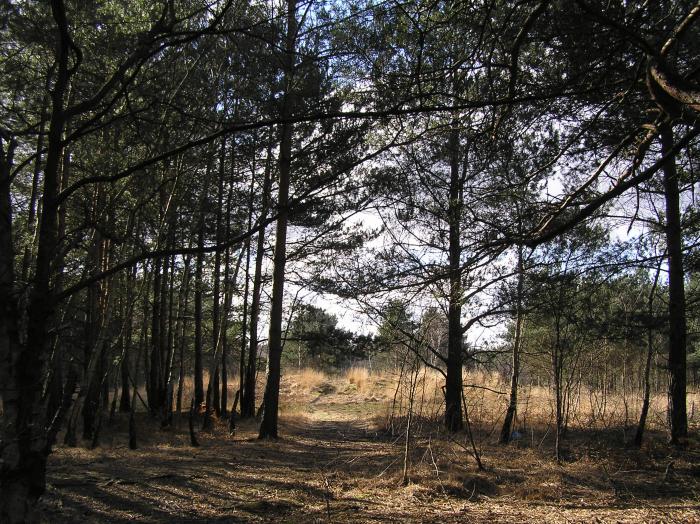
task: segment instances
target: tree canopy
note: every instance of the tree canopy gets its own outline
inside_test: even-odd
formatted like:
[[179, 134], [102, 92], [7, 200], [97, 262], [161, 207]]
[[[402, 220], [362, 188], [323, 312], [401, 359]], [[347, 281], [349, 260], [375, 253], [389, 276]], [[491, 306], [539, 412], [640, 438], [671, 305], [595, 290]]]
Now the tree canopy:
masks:
[[[540, 347], [556, 394], [557, 437], [564, 437], [571, 386], [592, 354], [630, 351], [648, 364], [638, 375], [648, 383], [659, 337], [665, 341], [664, 366], [669, 378], [671, 442], [681, 444], [689, 437], [686, 404], [688, 365], [697, 379], [698, 143], [700, 131], [700, 5], [693, 1], [496, 0], [326, 1], [169, 0], [147, 1], [3, 1], [0, 10], [0, 392], [3, 405], [0, 441], [0, 521], [22, 522], [45, 488], [46, 461], [60, 431], [99, 443], [102, 412], [119, 389], [121, 409], [133, 414], [140, 384], [145, 384], [144, 406], [166, 426], [189, 404], [193, 416], [237, 412], [248, 418], [262, 408], [261, 437], [276, 437], [280, 379], [290, 362], [341, 367], [402, 346], [444, 375], [444, 425], [449, 432], [468, 428], [462, 370], [472, 362], [503, 362], [502, 353], [512, 351], [511, 405], [516, 405], [520, 348]], [[305, 289], [345, 301], [377, 326], [372, 334], [354, 334], [318, 305], [298, 305], [293, 293]], [[268, 376], [262, 400], [255, 381], [264, 362]], [[193, 399], [183, 398], [184, 379], [194, 375]], [[227, 389], [236, 371], [239, 394], [233, 404]]]

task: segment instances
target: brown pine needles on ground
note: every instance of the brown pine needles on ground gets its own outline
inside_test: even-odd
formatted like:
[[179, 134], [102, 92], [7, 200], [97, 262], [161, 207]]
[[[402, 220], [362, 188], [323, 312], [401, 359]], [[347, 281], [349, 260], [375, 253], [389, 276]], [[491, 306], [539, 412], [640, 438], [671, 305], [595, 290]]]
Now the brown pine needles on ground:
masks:
[[[102, 447], [95, 449], [59, 447], [49, 461], [48, 493], [40, 508], [45, 522], [516, 522], [700, 522], [700, 442], [694, 438], [684, 450], [669, 449], [664, 439], [662, 398], [655, 399], [652, 425], [642, 450], [630, 450], [626, 443], [632, 433], [623, 424], [625, 415], [633, 426], [637, 399], [608, 396], [604, 411], [598, 398], [581, 393], [566, 441], [566, 461], [558, 465], [553, 459], [550, 398], [546, 388], [523, 387], [519, 409], [518, 439], [505, 447], [495, 444], [506, 400], [496, 392], [504, 388], [494, 376], [465, 375], [465, 384], [483, 384], [490, 389], [467, 388], [466, 394], [474, 435], [487, 471], [478, 472], [464, 434], [451, 437], [442, 432], [439, 422], [440, 376], [423, 371], [415, 388], [409, 485], [400, 486], [403, 465], [405, 410], [404, 390], [391, 373], [375, 374], [353, 368], [345, 373], [333, 375], [311, 370], [287, 373], [283, 383], [282, 438], [276, 441], [258, 441], [255, 421], [241, 421], [234, 436], [228, 434], [225, 421], [217, 420], [212, 434], [199, 433], [200, 448], [190, 448], [185, 417], [165, 432], [143, 412], [138, 414], [139, 450], [127, 449], [127, 418], [117, 418], [104, 433]], [[388, 432], [392, 404], [394, 433]], [[693, 420], [693, 434], [697, 434], [697, 420]], [[695, 393], [688, 403], [699, 401]]]

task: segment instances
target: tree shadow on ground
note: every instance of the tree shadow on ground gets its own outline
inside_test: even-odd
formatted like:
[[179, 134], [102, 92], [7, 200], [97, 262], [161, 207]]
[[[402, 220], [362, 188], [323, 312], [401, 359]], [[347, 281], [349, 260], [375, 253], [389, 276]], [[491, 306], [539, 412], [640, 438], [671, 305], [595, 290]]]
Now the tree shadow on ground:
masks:
[[48, 479], [49, 489], [40, 506], [47, 523], [84, 522], [181, 522], [507, 522], [548, 521], [547, 515], [561, 515], [562, 519], [584, 522], [603, 515], [624, 523], [631, 508], [642, 507], [651, 515], [679, 515], [680, 522], [693, 522], [685, 516], [697, 514], [697, 480], [689, 482], [697, 468], [687, 457], [695, 452], [687, 451], [673, 473], [676, 477], [663, 480], [663, 462], [655, 458], [656, 435], [643, 451], [631, 451], [617, 444], [605, 448], [606, 440], [593, 441], [593, 434], [572, 432], [568, 445], [577, 452], [572, 462], [559, 466], [547, 457], [548, 449], [482, 444], [488, 471], [479, 473], [450, 440], [416, 437], [412, 448], [413, 482], [406, 487], [400, 485], [404, 440], [390, 438], [368, 419], [348, 421], [344, 412], [335, 415], [331, 406], [322, 419], [300, 416], [282, 418], [280, 440], [258, 440], [256, 421], [240, 421], [235, 436], [228, 436], [225, 421], [217, 421], [213, 433], [199, 433], [200, 447], [191, 448], [185, 425], [164, 432], [144, 414], [139, 417], [140, 449], [129, 450], [123, 420], [107, 430], [110, 436], [103, 447], [93, 450], [61, 447], [50, 457]]

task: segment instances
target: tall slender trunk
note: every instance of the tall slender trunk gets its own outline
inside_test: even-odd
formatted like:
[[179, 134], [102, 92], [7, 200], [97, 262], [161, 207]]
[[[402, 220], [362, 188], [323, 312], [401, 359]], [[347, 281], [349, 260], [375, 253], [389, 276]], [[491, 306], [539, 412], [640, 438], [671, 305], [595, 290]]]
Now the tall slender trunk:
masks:
[[[48, 393], [47, 413], [52, 413], [59, 409], [65, 397], [63, 391], [63, 381], [65, 353], [64, 344], [59, 343], [59, 333], [54, 331], [50, 336], [48, 344], [51, 349], [51, 355], [49, 359], [47, 385], [46, 389]], [[53, 276], [53, 292], [58, 294], [63, 288], [65, 257], [64, 250], [60, 250], [53, 263], [54, 269]], [[62, 154], [59, 192], [69, 185], [71, 157], [69, 148], [65, 147]], [[67, 216], [66, 207], [62, 205], [58, 210], [57, 239], [65, 237]], [[64, 309], [62, 323], [66, 322], [66, 318], [73, 308], [69, 306]], [[26, 270], [29, 279], [30, 269], [23, 267], [23, 274]], [[68, 122], [64, 129], [64, 139], [68, 129]], [[37, 233], [37, 227], [35, 223], [34, 228], [34, 237]], [[26, 262], [31, 263], [31, 259], [24, 259], [22, 264]], [[66, 98], [70, 99], [70, 88]], [[78, 379], [76, 367], [74, 377]], [[29, 220], [30, 225], [37, 220]], [[71, 371], [75, 365], [69, 365]], [[39, 167], [35, 163], [35, 169]], [[31, 246], [35, 244], [33, 239]], [[25, 255], [29, 253], [25, 249]], [[72, 378], [70, 372], [68, 377]], [[36, 191], [36, 187], [31, 190]], [[33, 183], [38, 181], [34, 179]]]
[[[555, 342], [552, 355], [552, 365], [555, 399], [555, 422], [556, 426], [555, 439], [555, 458], [558, 463], [561, 459], [561, 446], [563, 434], [563, 396], [562, 387], [563, 361], [563, 355], [561, 335], [561, 318], [560, 313], [561, 309], [556, 313], [555, 324]], [[560, 284], [559, 300], [560, 306], [563, 305], [561, 286]]]
[[[278, 214], [273, 265], [273, 280], [268, 347], [269, 348], [267, 381], [264, 396], [264, 410], [259, 432], [259, 438], [276, 438], [278, 434], [278, 410], [281, 367], [283, 302], [286, 258], [286, 242], [289, 213], [288, 207], [291, 165], [293, 127], [291, 123], [285, 122], [281, 126], [281, 133], [279, 165]], [[296, 0], [287, 0], [287, 32], [285, 40], [285, 61], [284, 70], [285, 98], [282, 112], [283, 119], [287, 119], [292, 113], [292, 87], [295, 40], [297, 31], [296, 10]]]
[[133, 290], [136, 279], [136, 265], [127, 273], [127, 288], [126, 309], [125, 313], [126, 317], [126, 324], [125, 328], [123, 354], [120, 366], [121, 388], [121, 396], [119, 410], [120, 412], [127, 413], [131, 411], [131, 404], [129, 375], [129, 365], [132, 342], [133, 330], [133, 310], [134, 294]]
[[[265, 239], [265, 228], [261, 227], [257, 235], [255, 264], [252, 297], [250, 309], [249, 343], [248, 360], [246, 368], [244, 384], [241, 393], [241, 418], [255, 417], [256, 384], [258, 351], [258, 327], [262, 286], [262, 268], [264, 259]], [[271, 188], [272, 154], [271, 150], [272, 140], [269, 140], [264, 179], [263, 184], [261, 214], [259, 222], [263, 223], [267, 218], [269, 203], [269, 195]]]
[[128, 431], [129, 439], [128, 444], [130, 449], [137, 449], [136, 418], [135, 419], [136, 402], [137, 398], [141, 399], [138, 394], [138, 389], [141, 360], [147, 352], [147, 342], [149, 302], [148, 297], [149, 295], [148, 290], [150, 283], [150, 275], [148, 271], [148, 266], [144, 262], [143, 269], [143, 284], [142, 289], [143, 299], [142, 312], [143, 316], [139, 343], [134, 368], [134, 374], [132, 380], [132, 398]]
[[[664, 162], [663, 170], [666, 207], [666, 235], [668, 255], [669, 285], [669, 353], [668, 362], [670, 377], [669, 397], [670, 401], [671, 443], [678, 444], [688, 436], [686, 401], [686, 317], [684, 279], [679, 181], [676, 167], [675, 158], [672, 156]], [[673, 148], [674, 138], [671, 126], [665, 123], [661, 129], [662, 155], [666, 155]]]
[[654, 330], [652, 323], [654, 316], [654, 299], [660, 274], [661, 266], [661, 262], [657, 268], [653, 284], [649, 293], [647, 301], [648, 322], [647, 331], [647, 353], [643, 377], [643, 401], [639, 420], [633, 443], [637, 447], [641, 446], [650, 404], [650, 394], [651, 390], [650, 375], [651, 365], [654, 352], [654, 346], [653, 342]]
[[160, 414], [162, 410], [162, 403], [160, 385], [161, 380], [160, 375], [162, 367], [161, 342], [162, 333], [161, 332], [161, 282], [164, 277], [161, 269], [165, 266], [163, 258], [156, 258], [153, 273], [153, 297], [151, 321], [151, 345], [149, 370], [147, 384], [147, 393], [149, 408], [152, 415]]
[[[175, 297], [175, 284], [176, 258], [174, 255], [170, 257], [169, 284], [167, 287], [168, 304], [167, 311], [167, 322], [166, 326], [167, 334], [165, 338], [166, 349], [165, 353], [166, 357], [164, 362], [162, 392], [164, 397], [163, 404], [163, 426], [168, 426], [172, 424], [173, 404], [172, 372], [175, 353], [175, 340], [177, 325], [176, 314], [179, 318], [181, 302], [181, 296], [183, 292], [184, 280], [181, 284], [178, 294], [177, 307], [177, 312], [175, 309], [176, 304]], [[174, 240], [172, 237], [170, 244], [174, 245]]]
[[[170, 270], [170, 257], [163, 258], [162, 269], [162, 273], [159, 304], [160, 308], [158, 316], [159, 322], [159, 338], [158, 361], [159, 369], [157, 377], [158, 403], [158, 414], [162, 416], [167, 407], [165, 386], [168, 360], [168, 333], [169, 317], [168, 313], [170, 306], [169, 296], [170, 282], [172, 278], [172, 274]], [[171, 247], [172, 245], [169, 240], [165, 245]]]
[[401, 485], [407, 486], [410, 482], [411, 458], [411, 450], [413, 434], [412, 435], [413, 427], [414, 407], [418, 378], [420, 371], [419, 361], [414, 357], [409, 374], [408, 391], [408, 399], [405, 436], [403, 459], [403, 468]]
[[519, 245], [518, 250], [517, 275], [516, 304], [516, 320], [514, 337], [512, 355], [512, 364], [509, 403], [503, 424], [500, 437], [500, 443], [505, 444], [509, 442], [512, 430], [513, 422], [517, 410], [518, 390], [518, 383], [520, 371], [520, 350], [524, 317], [522, 309], [522, 303], [524, 279], [523, 256], [523, 247]]
[[212, 420], [212, 408], [218, 409], [219, 377], [218, 373], [222, 347], [220, 344], [216, 344], [214, 348], [214, 352], [211, 359], [211, 363], [209, 371], [209, 375], [210, 379], [206, 390], [205, 403], [206, 408], [203, 422], [202, 429], [206, 431], [211, 431], [213, 427]]
[[[220, 302], [221, 294], [221, 252], [217, 250], [214, 256], [214, 264], [212, 310], [212, 346], [214, 354], [219, 354], [221, 342], [221, 306]], [[222, 243], [223, 223], [223, 218], [222, 214], [224, 187], [224, 178], [225, 138], [221, 143], [219, 159], [219, 172], [217, 188], [216, 225], [215, 235], [217, 244]], [[213, 367], [215, 372], [210, 378], [212, 385], [210, 386], [212, 397], [212, 406], [216, 414], [220, 416], [219, 366], [217, 362]], [[209, 403], [206, 409], [210, 409]]]
[[[127, 325], [126, 329], [128, 333], [123, 336], [121, 341], [122, 357], [119, 365], [120, 379], [121, 386], [120, 391], [119, 411], [123, 413], [128, 413], [131, 409], [130, 387], [129, 380], [130, 341], [131, 333], [131, 328]], [[133, 319], [129, 318], [126, 321], [131, 324], [132, 320]], [[127, 313], [130, 318], [131, 315]]]
[[228, 277], [230, 270], [230, 252], [227, 250], [225, 254], [226, 259], [225, 263], [224, 278], [224, 304], [221, 329], [222, 329], [221, 340], [221, 353], [220, 386], [220, 412], [222, 416], [226, 416], [228, 409], [228, 346], [229, 344], [227, 331], [228, 325], [228, 318], [230, 311], [230, 300], [231, 292]]
[[[199, 409], [204, 400], [202, 349], [202, 306], [203, 284], [203, 273], [204, 255], [201, 251], [196, 254], [195, 271], [195, 279], [194, 283], [195, 287], [194, 300], [194, 327], [195, 331], [194, 348], [194, 402], [195, 410]], [[202, 209], [199, 227], [197, 234], [197, 247], [201, 250], [204, 246], [204, 235], [203, 212]]]
[[189, 293], [191, 277], [190, 276], [190, 257], [185, 258], [184, 277], [187, 283], [184, 288], [182, 308], [178, 314], [178, 327], [177, 331], [178, 339], [178, 359], [179, 361], [178, 382], [176, 398], [176, 411], [178, 415], [178, 422], [182, 411], [184, 376], [184, 354], [186, 343], [187, 321], [187, 315], [189, 299]]
[[446, 429], [453, 432], [461, 430], [463, 426], [461, 403], [462, 389], [462, 370], [463, 364], [462, 349], [462, 341], [463, 337], [461, 320], [462, 302], [461, 273], [460, 267], [461, 251], [460, 231], [461, 213], [461, 195], [459, 165], [459, 131], [453, 121], [453, 127], [450, 132], [448, 146], [450, 157], [450, 179], [448, 213], [449, 241], [449, 288], [448, 331], [448, 347], [445, 396], [445, 417], [444, 421]]
[[239, 390], [242, 391], [245, 383], [246, 363], [246, 359], [247, 333], [249, 317], [249, 292], [250, 262], [250, 253], [251, 247], [249, 239], [244, 248], [246, 251], [246, 257], [245, 278], [243, 298], [243, 306], [241, 324], [240, 356], [239, 365]]
[[[144, 363], [143, 380], [147, 386], [148, 382], [148, 352], [149, 336], [150, 314], [151, 310], [149, 298], [149, 289], [151, 282], [152, 271], [149, 271], [148, 264], [144, 262], [143, 267], [143, 277], [142, 300], [141, 314], [142, 318], [139, 338], [138, 357], [135, 368], [133, 379], [133, 385], [136, 389], [141, 379], [140, 374], [141, 364]], [[135, 399], [132, 394], [132, 412], [135, 408]]]
[[[227, 329], [228, 327], [228, 320], [232, 306], [233, 290], [233, 284], [231, 281], [231, 248], [227, 247], [225, 251], [224, 276], [224, 309], [221, 328], [222, 332], [221, 379], [221, 411], [222, 415], [226, 415], [228, 408], [228, 352], [229, 346]], [[226, 203], [225, 234], [228, 239], [230, 235], [231, 212], [232, 202], [232, 187], [229, 187]]]
[[[241, 328], [240, 353], [239, 366], [239, 391], [243, 391], [245, 386], [246, 362], [246, 350], [249, 309], [250, 271], [251, 247], [251, 241], [248, 237], [244, 246], [246, 260], [245, 265], [243, 304]], [[251, 177], [249, 192], [249, 210], [247, 227], [249, 231], [252, 227], [253, 218], [254, 188], [254, 176]], [[255, 167], [252, 171], [255, 172]]]
[[38, 202], [38, 190], [39, 186], [43, 153], [45, 128], [48, 118], [48, 108], [49, 104], [48, 95], [45, 93], [42, 103], [42, 108], [39, 126], [39, 131], [37, 139], [36, 156], [34, 164], [28, 216], [27, 227], [32, 229], [34, 233], [25, 248], [22, 265], [22, 281], [25, 282], [29, 279], [29, 271], [31, 263], [31, 256], [35, 239], [34, 236], [37, 230]]
[[[82, 410], [83, 426], [83, 438], [92, 442], [97, 443], [97, 435], [102, 413], [100, 405], [105, 403], [108, 399], [108, 393], [104, 394], [107, 385], [108, 365], [108, 347], [106, 328], [108, 323], [109, 281], [105, 280], [94, 284], [88, 288], [88, 314], [86, 330], [85, 351], [86, 372], [85, 381], [87, 388]], [[93, 245], [91, 249], [91, 265], [95, 271], [104, 271], [108, 266], [109, 241], [96, 229], [94, 233]], [[98, 189], [95, 193], [93, 220], [99, 221], [100, 210], [107, 208], [104, 191]]]
[[[16, 144], [15, 140], [0, 133], [0, 398], [4, 403], [4, 410], [7, 414], [7, 406], [10, 399], [9, 393], [3, 385], [10, 383], [13, 379], [11, 374], [15, 356], [20, 348], [20, 336], [19, 327], [20, 317], [18, 300], [19, 296], [15, 288], [14, 247], [12, 232], [13, 219], [12, 215], [11, 182], [10, 176]], [[6, 482], [3, 476], [2, 482]], [[5, 473], [3, 468], [0, 472]]]

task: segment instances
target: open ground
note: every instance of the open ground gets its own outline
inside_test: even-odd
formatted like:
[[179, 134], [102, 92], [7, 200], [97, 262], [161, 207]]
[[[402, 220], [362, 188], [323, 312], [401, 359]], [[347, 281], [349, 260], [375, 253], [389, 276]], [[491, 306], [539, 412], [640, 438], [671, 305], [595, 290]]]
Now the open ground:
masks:
[[506, 446], [497, 445], [496, 395], [481, 389], [468, 397], [475, 440], [486, 470], [479, 471], [471, 453], [466, 433], [449, 439], [433, 418], [432, 396], [426, 393], [414, 416], [408, 466], [409, 483], [403, 483], [406, 417], [395, 416], [393, 436], [387, 429], [391, 407], [398, 414], [401, 392], [392, 376], [349, 373], [333, 377], [308, 370], [288, 375], [283, 385], [281, 439], [258, 441], [256, 421], [242, 421], [230, 436], [225, 421], [217, 420], [212, 433], [199, 433], [200, 447], [191, 447], [185, 417], [172, 429], [162, 431], [144, 412], [138, 419], [139, 449], [128, 450], [127, 421], [116, 416], [105, 440], [96, 449], [60, 446], [49, 460], [48, 492], [41, 505], [38, 518], [48, 522], [337, 522], [672, 522], [685, 523], [700, 522], [700, 443], [693, 439], [682, 451], [668, 447], [664, 432], [652, 428], [642, 449], [628, 449], [624, 427], [613, 423], [615, 415], [608, 415], [608, 429], [573, 423], [566, 445], [566, 459], [559, 464], [552, 457], [551, 429], [534, 414], [518, 440]]

